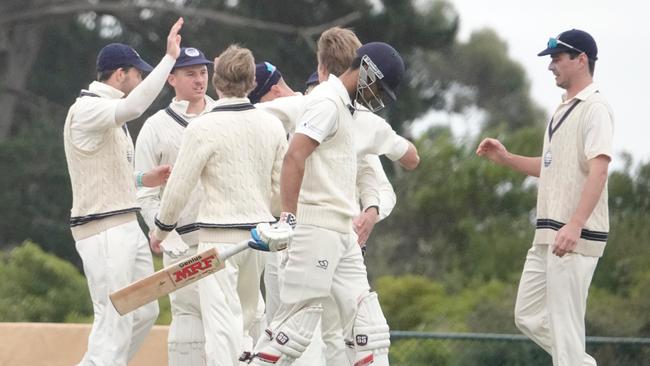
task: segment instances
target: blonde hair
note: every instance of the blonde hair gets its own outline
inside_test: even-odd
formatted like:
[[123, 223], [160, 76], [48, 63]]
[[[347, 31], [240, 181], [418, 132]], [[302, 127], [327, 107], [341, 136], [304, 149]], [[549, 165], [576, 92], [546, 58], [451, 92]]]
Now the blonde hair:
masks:
[[214, 73], [212, 79], [212, 83], [215, 89], [219, 90], [224, 96], [231, 97], [246, 97], [250, 91], [254, 89], [255, 85], [255, 63], [253, 55], [249, 49], [233, 44], [220, 54], [214, 65]]
[[356, 56], [356, 52], [362, 45], [355, 33], [350, 29], [337, 27], [333, 27], [322, 33], [317, 44], [317, 54], [319, 65], [326, 68], [329, 73], [339, 76], [345, 72], [351, 65]]

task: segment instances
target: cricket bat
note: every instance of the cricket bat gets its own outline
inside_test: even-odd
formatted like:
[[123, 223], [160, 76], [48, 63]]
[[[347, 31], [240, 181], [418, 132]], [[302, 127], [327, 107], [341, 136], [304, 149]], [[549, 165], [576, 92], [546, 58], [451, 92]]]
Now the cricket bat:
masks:
[[207, 250], [164, 268], [113, 293], [109, 297], [114, 307], [120, 315], [124, 315], [171, 292], [188, 285], [200, 279], [216, 272], [224, 268], [227, 259], [249, 247], [249, 239], [230, 246], [220, 253], [214, 248]]

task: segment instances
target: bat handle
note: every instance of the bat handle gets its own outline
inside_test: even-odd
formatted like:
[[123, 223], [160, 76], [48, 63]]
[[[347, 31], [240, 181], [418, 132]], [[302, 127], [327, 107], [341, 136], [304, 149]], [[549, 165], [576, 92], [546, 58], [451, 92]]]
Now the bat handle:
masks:
[[222, 262], [223, 261], [224, 261], [248, 248], [249, 248], [249, 243], [250, 239], [246, 239], [234, 245], [229, 246], [223, 250], [219, 252], [219, 256]]

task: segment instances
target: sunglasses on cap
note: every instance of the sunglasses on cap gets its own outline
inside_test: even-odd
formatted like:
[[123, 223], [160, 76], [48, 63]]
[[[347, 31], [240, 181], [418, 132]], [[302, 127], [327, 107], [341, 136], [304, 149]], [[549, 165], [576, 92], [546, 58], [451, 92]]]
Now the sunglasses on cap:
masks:
[[274, 65], [268, 62], [263, 62], [266, 66], [266, 68], [269, 73], [265, 81], [259, 89], [260, 90], [265, 90], [266, 87], [269, 83], [275, 73], [277, 69]]
[[569, 44], [558, 39], [553, 37], [551, 37], [547, 43], [547, 48], [552, 49], [556, 48], [560, 45], [564, 46], [579, 53], [586, 53], [586, 52]]

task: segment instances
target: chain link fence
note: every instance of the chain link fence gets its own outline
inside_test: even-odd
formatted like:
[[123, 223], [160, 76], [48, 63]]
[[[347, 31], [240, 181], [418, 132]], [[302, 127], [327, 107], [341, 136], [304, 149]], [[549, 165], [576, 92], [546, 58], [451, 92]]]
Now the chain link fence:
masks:
[[[538, 346], [523, 335], [478, 333], [435, 333], [404, 331], [392, 331], [390, 356], [391, 366], [548, 366], [552, 364], [551, 357]], [[597, 360], [599, 366], [650, 366], [650, 338], [591, 337], [587, 337], [587, 352]]]

